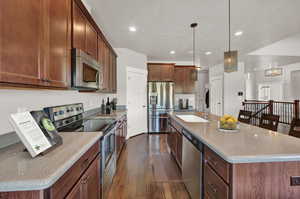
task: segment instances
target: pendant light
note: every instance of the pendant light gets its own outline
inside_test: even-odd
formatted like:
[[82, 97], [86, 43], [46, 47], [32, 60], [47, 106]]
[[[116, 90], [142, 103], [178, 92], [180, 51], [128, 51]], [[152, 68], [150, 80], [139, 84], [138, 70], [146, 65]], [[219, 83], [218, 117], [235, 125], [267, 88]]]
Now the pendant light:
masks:
[[231, 51], [231, 0], [228, 0], [229, 4], [228, 20], [229, 30], [229, 50], [226, 52], [224, 52], [224, 71], [228, 73], [237, 71], [238, 69], [238, 51]]
[[195, 53], [196, 44], [195, 41], [196, 43], [195, 34], [195, 28], [199, 25], [197, 23], [193, 23], [189, 26], [193, 29], [193, 64], [196, 68], [195, 58], [196, 54]]
[[282, 76], [283, 72], [283, 68], [278, 67], [276, 63], [275, 66], [272, 66], [272, 64], [270, 64], [270, 67], [264, 71], [265, 78], [266, 77], [273, 77]]

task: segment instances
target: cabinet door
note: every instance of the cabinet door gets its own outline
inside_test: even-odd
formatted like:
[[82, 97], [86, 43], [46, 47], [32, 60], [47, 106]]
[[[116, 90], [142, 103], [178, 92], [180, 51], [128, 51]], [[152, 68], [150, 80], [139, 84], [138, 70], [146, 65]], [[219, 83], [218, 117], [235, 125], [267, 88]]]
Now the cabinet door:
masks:
[[91, 24], [91, 23], [86, 20], [86, 52], [95, 59], [97, 60], [97, 53], [98, 49], [97, 40], [98, 40], [97, 36], [97, 32]]
[[84, 187], [84, 199], [99, 199], [100, 197], [100, 162], [99, 155], [93, 162], [85, 173], [82, 178], [82, 180]]
[[115, 93], [116, 93], [117, 89], [117, 68], [116, 57], [114, 53], [112, 51], [111, 54], [112, 52], [111, 56], [111, 60], [112, 76], [112, 92]]
[[68, 77], [71, 73], [70, 67], [71, 55], [71, 46], [70, 15], [70, 11], [69, 0], [46, 0], [48, 9], [47, 11], [48, 21], [47, 38], [48, 44], [46, 52], [46, 65], [45, 63], [46, 78], [50, 86], [61, 87], [68, 87], [70, 80]]
[[148, 64], [148, 81], [161, 81], [161, 70], [160, 65], [154, 65]]
[[109, 78], [108, 74], [109, 74], [108, 68], [106, 62], [106, 55], [107, 51], [105, 43], [100, 35], [98, 35], [98, 61], [101, 65], [102, 66], [103, 78], [103, 88], [100, 90], [105, 92], [107, 91], [109, 86], [108, 84]]
[[43, 20], [43, 1], [6, 0], [1, 0], [0, 3], [0, 82], [39, 85], [45, 84], [42, 80], [44, 58], [43, 55]]
[[174, 77], [175, 85], [175, 93], [182, 93], [184, 92], [185, 76], [185, 70], [182, 66], [182, 68], [178, 67], [175, 67], [175, 73]]
[[71, 191], [66, 197], [65, 199], [84, 199], [84, 192], [82, 184], [82, 182], [83, 181], [79, 180], [76, 185], [75, 185]]
[[73, 47], [76, 48], [86, 51], [86, 19], [83, 13], [80, 8], [76, 3], [76, 1], [72, 1], [73, 3]]
[[107, 86], [106, 92], [111, 92], [112, 88], [111, 90], [111, 75], [110, 60], [110, 56], [109, 49], [105, 43], [105, 49], [104, 60], [104, 64], [106, 68], [106, 78], [104, 79], [106, 83], [106, 88]]
[[160, 70], [161, 68], [161, 81], [174, 81], [174, 66], [173, 64], [167, 65], [163, 64], [165, 65], [161, 65]]
[[194, 93], [195, 91], [195, 83], [197, 74], [196, 73], [196, 69], [192, 68], [186, 68], [185, 71], [185, 80], [184, 93]]

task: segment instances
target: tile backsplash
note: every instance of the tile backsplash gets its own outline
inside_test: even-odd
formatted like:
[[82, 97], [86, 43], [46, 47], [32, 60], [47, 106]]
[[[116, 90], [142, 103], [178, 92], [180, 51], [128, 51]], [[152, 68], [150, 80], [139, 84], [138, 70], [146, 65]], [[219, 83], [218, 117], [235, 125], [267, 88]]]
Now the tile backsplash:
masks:
[[112, 98], [117, 96], [114, 94], [88, 93], [81, 93], [77, 91], [73, 90], [11, 90], [0, 90], [0, 135], [8, 133], [14, 130], [9, 123], [8, 118], [11, 113], [15, 113], [19, 110], [29, 110], [27, 111], [35, 110], [39, 110], [43, 108], [43, 107], [60, 105], [76, 103], [84, 103], [84, 110], [90, 110], [95, 108], [100, 107], [102, 99], [106, 99], [106, 97]]
[[195, 108], [195, 94], [175, 94], [174, 99], [175, 100], [174, 103], [175, 107], [178, 107], [179, 103], [179, 99], [189, 99], [189, 104], [190, 108]]

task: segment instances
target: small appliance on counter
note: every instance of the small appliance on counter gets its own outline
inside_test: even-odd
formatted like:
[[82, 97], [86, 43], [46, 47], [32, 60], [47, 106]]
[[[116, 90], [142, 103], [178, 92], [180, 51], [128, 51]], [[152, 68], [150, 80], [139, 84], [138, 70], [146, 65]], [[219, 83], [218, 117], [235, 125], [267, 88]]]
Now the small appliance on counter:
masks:
[[178, 104], [179, 111], [180, 110], [189, 109], [189, 99], [179, 99]]

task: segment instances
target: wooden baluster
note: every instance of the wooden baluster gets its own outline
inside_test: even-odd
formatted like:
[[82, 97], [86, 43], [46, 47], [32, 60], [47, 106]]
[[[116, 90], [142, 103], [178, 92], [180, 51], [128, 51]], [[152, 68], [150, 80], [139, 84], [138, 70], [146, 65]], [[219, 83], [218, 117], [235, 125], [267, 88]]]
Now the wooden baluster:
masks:
[[273, 115], [273, 105], [274, 101], [272, 100], [270, 100], [269, 103], [270, 107], [269, 105], [269, 114]]
[[295, 118], [298, 119], [299, 119], [299, 100], [295, 100], [294, 103], [294, 110]]

